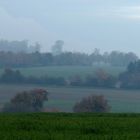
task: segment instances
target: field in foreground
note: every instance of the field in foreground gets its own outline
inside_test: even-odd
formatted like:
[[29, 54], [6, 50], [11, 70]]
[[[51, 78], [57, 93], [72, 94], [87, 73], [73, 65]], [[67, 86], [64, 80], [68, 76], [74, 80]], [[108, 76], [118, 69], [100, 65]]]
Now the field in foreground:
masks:
[[0, 139], [3, 140], [139, 140], [140, 138], [140, 115], [138, 114], [60, 114], [47, 114], [43, 113], [41, 114], [1, 114], [0, 117]]

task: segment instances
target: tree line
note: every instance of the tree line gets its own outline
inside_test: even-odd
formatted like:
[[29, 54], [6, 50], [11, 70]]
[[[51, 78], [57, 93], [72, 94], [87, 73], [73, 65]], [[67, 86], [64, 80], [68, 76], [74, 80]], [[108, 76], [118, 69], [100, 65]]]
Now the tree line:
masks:
[[126, 66], [131, 62], [138, 60], [138, 56], [135, 53], [131, 52], [126, 53], [118, 51], [107, 52], [101, 53], [99, 49], [95, 48], [90, 54], [77, 52], [64, 52], [62, 48], [63, 48], [64, 42], [61, 40], [56, 41], [52, 48], [51, 52], [40, 52], [41, 45], [37, 42], [32, 45], [29, 44], [28, 40], [16, 41], [0, 40], [0, 67], [24, 67], [39, 66], [43, 66], [62, 65], [79, 65], [86, 66], [86, 65], [90, 66], [96, 64], [108, 65], [117, 66]]
[[38, 77], [34, 76], [25, 76], [18, 70], [14, 70], [9, 68], [4, 70], [0, 77], [0, 83], [9, 84], [29, 84], [46, 85], [65, 86], [80, 86], [93, 87], [112, 88], [120, 88], [139, 89], [140, 87], [140, 60], [134, 62], [132, 62], [128, 65], [126, 71], [125, 71], [121, 73], [117, 76], [114, 76], [108, 73], [104, 70], [102, 69], [98, 69], [95, 74], [89, 74], [84, 77], [85, 78], [78, 76], [80, 75], [74, 75], [68, 78], [60, 77], [43, 76]]
[[140, 60], [134, 62], [132, 62], [129, 64], [126, 71], [120, 74], [118, 79], [119, 79], [121, 86], [121, 87], [125, 88], [134, 89], [139, 89], [140, 87]]
[[88, 75], [84, 78], [82, 78], [78, 75], [74, 75], [74, 76], [68, 78], [60, 77], [51, 77], [46, 75], [46, 76], [37, 77], [33, 76], [29, 76], [27, 77], [22, 74], [19, 70], [15, 70], [11, 69], [8, 68], [7, 70], [6, 68], [0, 77], [0, 83], [9, 84], [29, 84], [46, 85], [64, 86], [85, 86], [98, 87], [102, 87], [111, 88], [115, 85], [116, 81], [116, 78], [113, 76], [107, 73], [103, 70], [99, 70], [93, 75]]
[[18, 40], [13, 41], [3, 40], [1, 38], [0, 43], [0, 51], [9, 52], [17, 53], [22, 52], [28, 53], [33, 52], [40, 51], [41, 46], [40, 45], [37, 41], [34, 45], [29, 45], [29, 44], [28, 40], [16, 41]]
[[134, 62], [138, 60], [138, 58], [133, 52], [125, 53], [117, 51], [113, 51], [110, 53], [106, 52], [102, 54], [96, 50], [92, 53], [90, 54], [75, 52], [64, 52], [58, 55], [53, 55], [52, 53], [46, 52], [38, 52], [38, 51], [30, 53], [20, 52], [16, 53], [8, 51], [9, 52], [0, 51], [0, 67], [30, 67], [49, 66], [62, 66], [69, 65], [73, 66], [75, 65], [84, 66], [101, 65], [121, 66], [127, 66], [130, 62]]

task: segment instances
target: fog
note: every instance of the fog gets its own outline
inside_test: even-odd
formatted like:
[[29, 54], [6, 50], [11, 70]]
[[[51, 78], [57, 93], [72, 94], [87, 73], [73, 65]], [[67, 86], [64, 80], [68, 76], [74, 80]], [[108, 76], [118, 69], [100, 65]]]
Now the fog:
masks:
[[73, 51], [92, 52], [94, 48], [98, 48], [103, 51], [119, 50], [127, 52], [132, 51], [139, 55], [140, 55], [140, 48], [139, 46], [140, 42], [139, 38], [140, 34], [140, 3], [138, 0], [132, 1], [120, 0], [116, 1], [108, 0], [73, 0], [69, 1], [61, 0], [29, 0], [0, 0], [0, 20], [1, 18], [0, 27], [0, 39], [17, 40], [30, 40], [32, 43], [37, 41], [41, 43], [43, 47], [42, 48], [43, 51], [50, 51], [52, 46], [56, 40], [63, 40], [65, 43], [64, 50]]

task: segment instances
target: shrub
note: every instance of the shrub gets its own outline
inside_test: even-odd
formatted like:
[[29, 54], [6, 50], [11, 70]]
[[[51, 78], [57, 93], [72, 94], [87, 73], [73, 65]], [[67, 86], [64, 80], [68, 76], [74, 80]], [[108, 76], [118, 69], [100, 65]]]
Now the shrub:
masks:
[[98, 113], [103, 112], [109, 112], [110, 110], [110, 106], [108, 105], [108, 101], [103, 97], [105, 96], [99, 95], [101, 96], [95, 95], [93, 95], [82, 99], [80, 102], [76, 103], [74, 107], [73, 106], [73, 111], [76, 112], [94, 112]]

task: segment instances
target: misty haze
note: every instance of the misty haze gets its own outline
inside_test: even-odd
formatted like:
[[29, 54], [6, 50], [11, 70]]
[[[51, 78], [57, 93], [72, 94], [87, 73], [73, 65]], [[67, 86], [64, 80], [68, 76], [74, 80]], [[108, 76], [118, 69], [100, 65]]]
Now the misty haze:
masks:
[[121, 0], [114, 1], [108, 0], [73, 0], [69, 1], [63, 0], [28, 0], [0, 0], [0, 125], [0, 139], [23, 140], [43, 140], [47, 139], [58, 140], [75, 140], [79, 139], [88, 140], [94, 139], [103, 140], [138, 140], [140, 137], [140, 49], [140, 2], [137, 0], [133, 1]]

